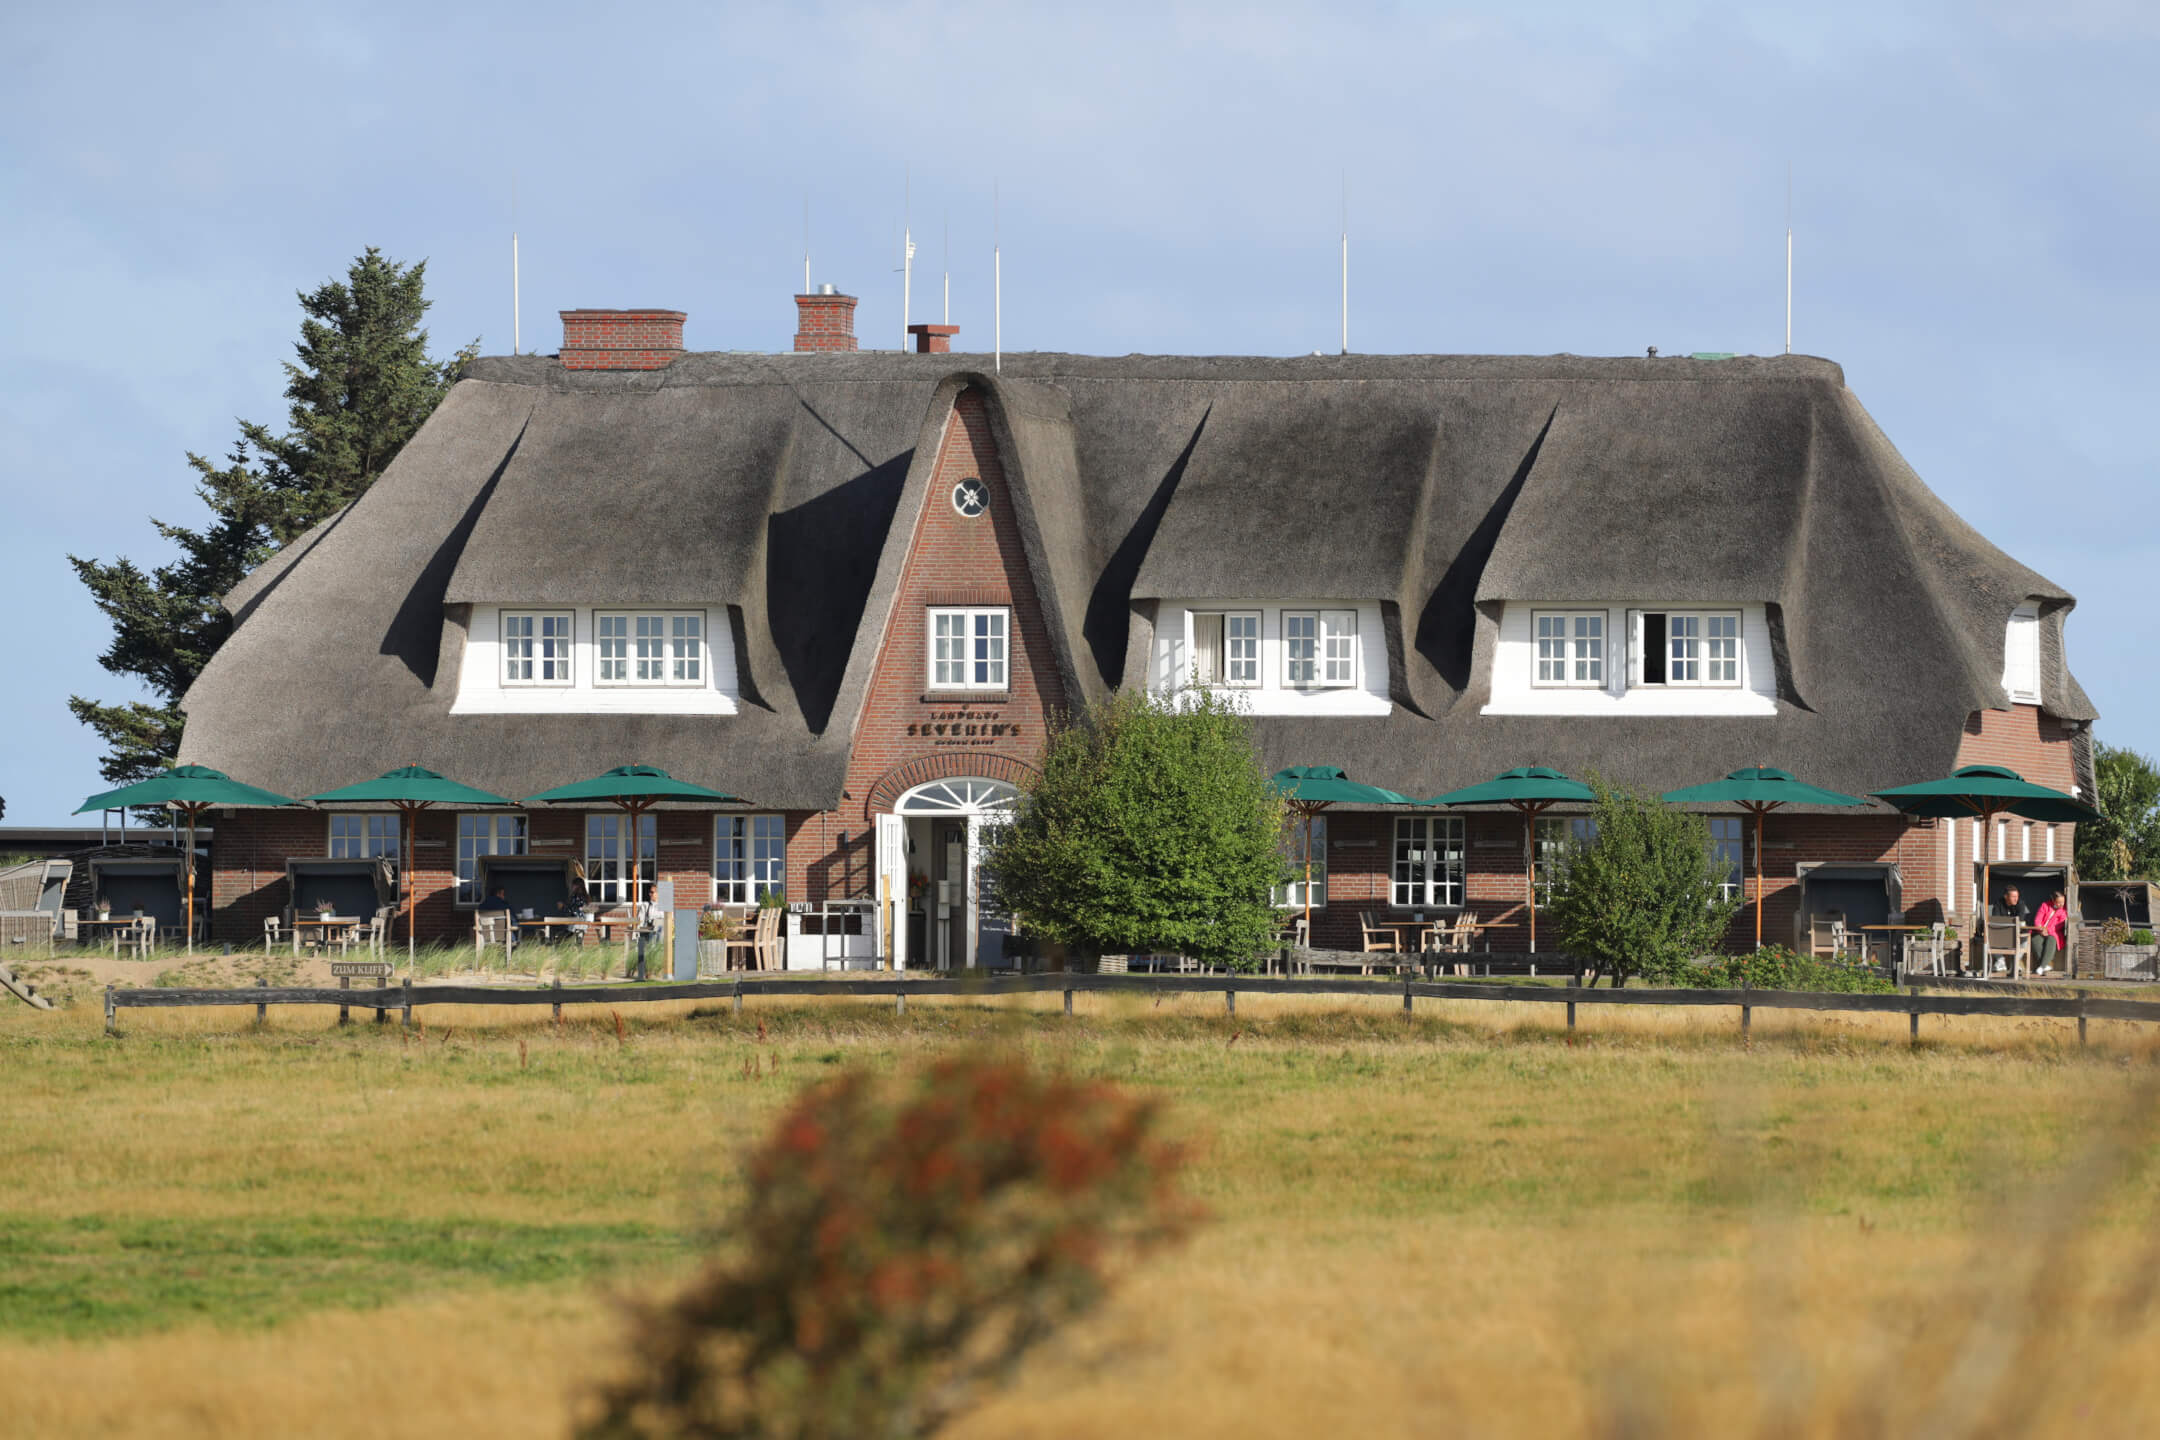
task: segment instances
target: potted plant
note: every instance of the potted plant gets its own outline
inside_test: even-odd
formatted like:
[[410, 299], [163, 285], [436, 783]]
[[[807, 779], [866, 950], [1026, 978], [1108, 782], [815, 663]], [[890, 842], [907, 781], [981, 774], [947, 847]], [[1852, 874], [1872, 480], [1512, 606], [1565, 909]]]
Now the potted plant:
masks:
[[698, 958], [700, 972], [723, 972], [727, 966], [727, 944], [740, 934], [740, 922], [731, 914], [716, 905], [701, 910], [698, 922]]
[[758, 904], [760, 909], [776, 910], [785, 908], [786, 902], [783, 889], [773, 888], [764, 891], [759, 897]]
[[315, 904], [314, 908], [319, 920], [327, 920], [335, 916], [335, 908], [334, 903], [327, 899], [320, 899]]
[[111, 909], [111, 903], [107, 897], [101, 894], [95, 897], [93, 904], [98, 918], [102, 920], [110, 919]]

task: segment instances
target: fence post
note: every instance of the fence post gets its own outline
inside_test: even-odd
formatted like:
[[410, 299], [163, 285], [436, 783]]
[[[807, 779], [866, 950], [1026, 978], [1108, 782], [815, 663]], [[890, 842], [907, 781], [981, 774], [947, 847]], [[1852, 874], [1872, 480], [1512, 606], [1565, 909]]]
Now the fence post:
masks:
[[739, 979], [734, 982], [733, 999], [733, 1013], [738, 1016], [742, 1013], [743, 1001], [743, 982]]
[[1234, 1019], [1236, 1012], [1236, 989], [1226, 986], [1225, 992], [1226, 1006], [1226, 1015]]
[[552, 1019], [559, 1024], [562, 1014], [560, 992], [562, 985], [559, 975], [553, 978], [552, 987], [554, 995], [552, 1002]]
[[109, 983], [105, 988], [104, 1005], [106, 1034], [111, 1035], [116, 1032], [116, 1012], [115, 987]]
[[2081, 991], [2077, 997], [2078, 1011], [2077, 1018], [2078, 1040], [2081, 1049], [2086, 1047], [2088, 1018], [2085, 1012], [2086, 1006], [2086, 995]]
[[1920, 1016], [1919, 1001], [1920, 987], [1916, 984], [1910, 987], [1909, 993], [1913, 1003], [1909, 1013], [1909, 1043], [1912, 1048], [1917, 1048], [1920, 1036]]
[[1407, 1018], [1413, 1014], [1413, 997], [1410, 980], [1406, 978], [1404, 984], [1402, 1003], [1403, 1014]]
[[410, 1029], [412, 1022], [411, 977], [407, 976], [402, 979], [402, 1022], [404, 1027]]
[[1063, 1013], [1067, 1018], [1073, 1014], [1074, 994], [1073, 990], [1069, 988], [1063, 991]]
[[375, 1023], [379, 1025], [387, 1024], [387, 1008], [385, 998], [382, 993], [388, 989], [389, 985], [387, 977], [378, 978], [378, 994], [375, 1010]]
[[[1740, 1025], [1744, 1049], [1752, 1049], [1751, 1025], [1752, 1007], [1744, 999], [1740, 1006]], [[1744, 994], [1750, 987], [1744, 980], [1740, 988]]]
[[[1566, 1005], [1566, 1021], [1571, 1044], [1576, 1030], [1577, 1014], [1577, 1004], [1571, 996]], [[1571, 992], [1580, 988], [1581, 972], [1579, 966], [1570, 975], [1569, 988]]]
[[[341, 1003], [339, 1008], [337, 1024], [341, 1027], [349, 1026], [349, 1007]], [[339, 985], [340, 990], [350, 991], [351, 986], [351, 976], [340, 976]]]
[[895, 992], [896, 1008], [896, 1014], [905, 1016], [906, 1011], [906, 995], [904, 991]]
[[[266, 1023], [267, 1013], [267, 1005], [258, 1001], [256, 1008], [256, 1022], [259, 1028]], [[267, 977], [259, 977], [255, 985], [259, 989], [267, 987]]]

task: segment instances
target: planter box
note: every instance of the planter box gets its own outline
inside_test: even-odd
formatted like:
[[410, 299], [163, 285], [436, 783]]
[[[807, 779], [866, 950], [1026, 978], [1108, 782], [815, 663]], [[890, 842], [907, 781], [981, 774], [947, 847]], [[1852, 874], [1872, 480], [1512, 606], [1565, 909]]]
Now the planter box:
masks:
[[725, 971], [727, 963], [727, 942], [723, 940], [700, 938], [697, 943], [697, 961], [699, 974], [717, 974]]
[[2103, 977], [2109, 979], [2131, 979], [2150, 980], [2160, 978], [2160, 945], [2100, 946]]

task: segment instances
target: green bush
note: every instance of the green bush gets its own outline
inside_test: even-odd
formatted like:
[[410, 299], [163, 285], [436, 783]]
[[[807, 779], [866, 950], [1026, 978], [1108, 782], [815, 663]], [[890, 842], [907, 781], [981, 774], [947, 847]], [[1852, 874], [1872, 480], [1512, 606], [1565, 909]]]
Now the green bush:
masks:
[[2155, 944], [2155, 935], [2151, 930], [2142, 928], [2134, 931], [2130, 937], [2130, 944], [2141, 946], [2149, 946]]
[[749, 1160], [743, 1207], [724, 1231], [732, 1248], [671, 1301], [636, 1309], [630, 1373], [604, 1390], [585, 1437], [619, 1437], [911, 1437], [932, 1433], [1070, 1318], [1096, 1305], [1127, 1261], [1183, 1237], [1199, 1213], [1173, 1189], [1183, 1153], [1159, 1137], [1159, 1103], [1106, 1085], [1040, 1075], [1021, 1062], [976, 1056], [945, 1060], [910, 1078], [881, 1081], [860, 1070], [805, 1091]]
[[1248, 722], [1230, 701], [1203, 690], [1176, 701], [1127, 691], [1091, 708], [1081, 723], [1056, 726], [1047, 738], [1039, 772], [1024, 784], [1014, 820], [997, 833], [983, 864], [1000, 901], [1025, 931], [1084, 953], [1176, 952], [1213, 964], [1245, 968], [1270, 946], [1278, 919], [1270, 893], [1283, 877], [1281, 844], [1284, 806], [1260, 765]]
[[1557, 861], [1551, 908], [1566, 951], [1587, 963], [1593, 985], [1598, 974], [1610, 975], [1616, 987], [1635, 975], [1655, 984], [1694, 984], [1695, 960], [1715, 950], [1741, 901], [1721, 895], [1720, 877], [1712, 869], [1715, 848], [1703, 818], [1664, 806], [1656, 797], [1612, 786], [1593, 774], [1595, 840], [1586, 846], [1569, 848]]
[[1723, 989], [1749, 988], [1848, 993], [1892, 993], [1896, 987], [1889, 979], [1865, 965], [1803, 955], [1774, 943], [1745, 955], [1718, 957], [1691, 969], [1690, 983], [1704, 988]]

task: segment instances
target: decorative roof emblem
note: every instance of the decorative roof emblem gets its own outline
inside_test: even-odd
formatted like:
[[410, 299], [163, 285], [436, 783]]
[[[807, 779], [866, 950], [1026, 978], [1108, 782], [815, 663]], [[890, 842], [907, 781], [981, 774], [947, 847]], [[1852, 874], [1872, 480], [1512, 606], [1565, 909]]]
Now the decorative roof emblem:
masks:
[[970, 519], [986, 511], [988, 498], [987, 489], [979, 478], [969, 477], [960, 481], [954, 486], [951, 498], [953, 507], [959, 515]]

